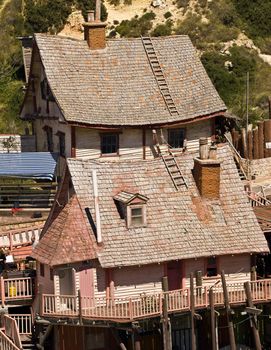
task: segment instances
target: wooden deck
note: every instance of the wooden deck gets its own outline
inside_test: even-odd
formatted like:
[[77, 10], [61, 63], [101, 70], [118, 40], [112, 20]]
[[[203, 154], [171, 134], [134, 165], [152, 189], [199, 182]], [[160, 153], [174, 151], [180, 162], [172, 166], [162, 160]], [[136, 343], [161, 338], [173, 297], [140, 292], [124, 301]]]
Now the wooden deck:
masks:
[[[59, 295], [54, 295], [42, 294], [42, 317], [71, 318], [80, 318], [94, 320], [107, 320], [119, 322], [126, 322], [155, 317], [162, 315], [163, 307], [163, 301], [166, 297], [169, 313], [180, 313], [190, 311], [190, 288], [166, 292], [162, 292], [157, 294], [143, 294], [127, 298], [121, 298], [109, 299]], [[261, 303], [271, 301], [271, 279], [250, 282], [253, 301], [255, 303]], [[235, 283], [233, 284], [228, 284], [229, 301], [231, 305], [238, 305], [246, 303], [246, 297], [243, 283]], [[198, 309], [206, 309], [209, 305], [209, 289], [206, 287], [196, 287], [194, 291], [195, 301], [195, 307]], [[214, 293], [216, 307], [220, 307], [224, 305], [224, 300], [222, 286], [218, 284], [212, 288]]]

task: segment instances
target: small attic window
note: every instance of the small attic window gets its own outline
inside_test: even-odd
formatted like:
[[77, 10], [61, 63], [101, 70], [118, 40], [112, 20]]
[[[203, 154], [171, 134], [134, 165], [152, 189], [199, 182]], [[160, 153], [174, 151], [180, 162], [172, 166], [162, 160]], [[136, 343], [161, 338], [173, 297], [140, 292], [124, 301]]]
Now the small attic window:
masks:
[[[126, 218], [127, 227], [130, 228], [138, 227], [142, 227], [146, 226], [147, 222], [147, 210], [146, 203], [148, 198], [144, 196], [137, 193], [135, 194], [124, 191], [120, 191], [114, 198], [115, 202], [116, 202], [119, 213], [123, 213], [126, 212], [126, 215], [121, 215], [121, 218]], [[119, 208], [123, 208], [120, 212]]]
[[55, 99], [53, 95], [49, 85], [47, 79], [45, 79], [40, 83], [41, 93], [42, 99], [45, 100], [53, 102], [55, 101]]

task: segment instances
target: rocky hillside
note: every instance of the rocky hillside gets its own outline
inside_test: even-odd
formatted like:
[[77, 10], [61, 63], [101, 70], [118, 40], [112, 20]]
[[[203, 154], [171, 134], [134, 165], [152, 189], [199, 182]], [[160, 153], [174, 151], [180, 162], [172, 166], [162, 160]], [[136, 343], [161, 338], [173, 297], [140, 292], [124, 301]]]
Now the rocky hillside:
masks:
[[[264, 0], [112, 0], [104, 0], [102, 11], [102, 19], [108, 22], [108, 37], [135, 37], [147, 34], [155, 36], [178, 34], [188, 34], [196, 47], [204, 65], [220, 94], [232, 112], [236, 114], [242, 119], [245, 111], [244, 104], [246, 73], [250, 73], [250, 121], [268, 117], [268, 98], [271, 94], [271, 2]], [[22, 125], [15, 120], [23, 96], [22, 87], [22, 63], [20, 51], [20, 46], [16, 37], [23, 35], [30, 35], [34, 32], [48, 32], [83, 38], [82, 25], [87, 9], [93, 9], [95, 0], [0, 0], [0, 132], [14, 132], [19, 130]]]

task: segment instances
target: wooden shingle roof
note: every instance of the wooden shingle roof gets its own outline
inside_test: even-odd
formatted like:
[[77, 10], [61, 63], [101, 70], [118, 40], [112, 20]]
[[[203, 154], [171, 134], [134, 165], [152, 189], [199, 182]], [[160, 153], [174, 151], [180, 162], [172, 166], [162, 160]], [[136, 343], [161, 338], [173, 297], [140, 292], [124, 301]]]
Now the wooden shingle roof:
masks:
[[[68, 164], [75, 190], [82, 208], [88, 208], [93, 218], [95, 218], [91, 171], [94, 167], [97, 171], [103, 247], [97, 253], [98, 259], [103, 267], [111, 267], [154, 263], [179, 259], [183, 259], [231, 254], [268, 252], [268, 246], [245, 193], [230, 151], [227, 145], [218, 149], [218, 157], [222, 160], [221, 169], [220, 200], [206, 200], [200, 197], [191, 171], [193, 167], [193, 155], [185, 154], [176, 158], [188, 182], [188, 190], [184, 186], [177, 192], [161, 159], [146, 161], [101, 162], [88, 160], [69, 159]], [[113, 198], [121, 191], [141, 194], [148, 197], [147, 207], [147, 223], [146, 227], [128, 229], [125, 220], [121, 218]]]
[[224, 112], [226, 108], [205, 71], [188, 36], [176, 36], [152, 38], [153, 45], [164, 73], [165, 78], [178, 112], [177, 116], [170, 115], [152, 70], [140, 38], [130, 39], [118, 39], [108, 40], [105, 50], [90, 50], [85, 41], [44, 34], [36, 34], [35, 39], [44, 68], [52, 91], [66, 120], [70, 122], [82, 123], [94, 125], [130, 126], [163, 124], [189, 120]]

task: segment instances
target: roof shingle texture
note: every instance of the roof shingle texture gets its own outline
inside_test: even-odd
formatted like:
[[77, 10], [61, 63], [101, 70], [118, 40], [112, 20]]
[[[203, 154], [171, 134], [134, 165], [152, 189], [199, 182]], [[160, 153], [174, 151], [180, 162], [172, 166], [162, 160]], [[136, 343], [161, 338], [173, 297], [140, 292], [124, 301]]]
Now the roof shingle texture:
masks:
[[[146, 161], [103, 162], [87, 160], [68, 159], [68, 164], [75, 190], [82, 209], [89, 208], [92, 217], [95, 222], [95, 216], [92, 183], [92, 169], [96, 168], [98, 179], [99, 198], [103, 246], [97, 250], [97, 255], [102, 267], [111, 267], [154, 263], [179, 259], [183, 259], [230, 254], [268, 252], [268, 247], [264, 236], [246, 196], [229, 148], [225, 146], [218, 148], [218, 157], [222, 160], [221, 167], [220, 200], [205, 200], [199, 196], [191, 170], [193, 166], [193, 154], [185, 154], [176, 158], [188, 182], [188, 189], [183, 187], [177, 192], [161, 159]], [[127, 229], [125, 219], [121, 219], [113, 198], [120, 191], [139, 193], [149, 198], [147, 204], [147, 227]], [[67, 230], [71, 236], [74, 228]], [[85, 215], [84, 219], [88, 222]]]
[[211, 114], [226, 110], [225, 106], [211, 82], [199, 59], [193, 46], [188, 36], [176, 36], [153, 38], [153, 44], [164, 73], [171, 94], [180, 116], [171, 116], [166, 106], [154, 76], [144, 49], [141, 39], [120, 39], [108, 40], [105, 50], [90, 50], [86, 42], [63, 37], [44, 34], [36, 34], [35, 38], [50, 86], [66, 119], [71, 122], [78, 122], [95, 125], [117, 125], [122, 126], [149, 125], [180, 121]]
[[94, 259], [96, 258], [95, 245], [95, 238], [86, 224], [83, 213], [79, 204], [77, 197], [73, 196], [47, 230], [40, 240], [37, 246], [33, 250], [31, 256], [33, 257], [42, 263], [52, 266]]

